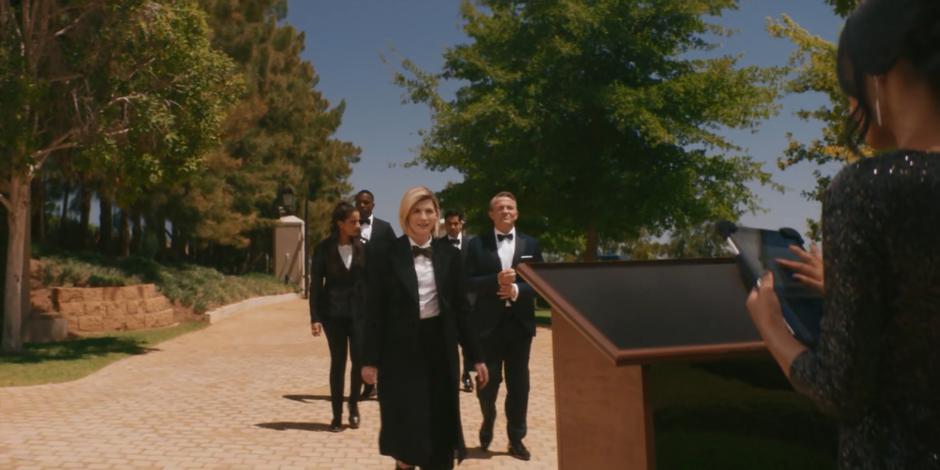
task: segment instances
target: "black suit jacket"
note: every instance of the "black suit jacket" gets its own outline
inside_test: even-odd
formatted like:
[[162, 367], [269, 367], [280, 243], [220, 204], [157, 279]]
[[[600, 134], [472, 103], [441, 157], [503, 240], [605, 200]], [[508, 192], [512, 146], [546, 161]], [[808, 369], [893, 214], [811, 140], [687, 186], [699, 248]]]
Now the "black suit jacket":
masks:
[[359, 318], [364, 307], [365, 283], [365, 248], [360, 242], [353, 243], [353, 256], [350, 268], [346, 268], [338, 251], [338, 241], [331, 237], [320, 241], [314, 249], [309, 295], [309, 299], [311, 323], [321, 322], [323, 317], [344, 317]]
[[[377, 366], [381, 391], [379, 395], [381, 417], [380, 450], [383, 454], [405, 457], [423, 454], [431, 448], [428, 414], [429, 392], [427, 371], [421, 348], [418, 284], [410, 242], [407, 236], [401, 236], [385, 251], [370, 251], [367, 269], [369, 289], [364, 332], [363, 365]], [[458, 384], [461, 371], [457, 351], [458, 344], [462, 345], [473, 364], [483, 362], [478, 338], [471, 325], [461, 258], [457, 249], [444, 241], [434, 240], [432, 244], [432, 260], [440, 310], [441, 330], [447, 364], [447, 378], [452, 387], [448, 392], [454, 405], [452, 418], [455, 443], [460, 439]]]
[[[468, 245], [468, 251], [465, 261], [465, 270], [470, 291], [476, 296], [473, 312], [474, 323], [481, 336], [485, 338], [504, 322], [515, 322], [531, 335], [535, 334], [534, 300], [535, 292], [521, 277], [517, 276], [519, 291], [518, 298], [507, 308], [504, 300], [498, 298], [498, 273], [503, 269], [497, 251], [497, 241], [494, 231], [472, 239]], [[515, 249], [512, 265], [514, 269], [521, 263], [530, 262], [543, 262], [542, 254], [537, 240], [522, 233], [517, 229], [515, 233]]]
[[389, 222], [383, 220], [373, 216], [371, 226], [372, 224], [372, 230], [368, 244], [381, 245], [384, 247], [392, 244], [396, 241], [397, 237], [392, 227]]

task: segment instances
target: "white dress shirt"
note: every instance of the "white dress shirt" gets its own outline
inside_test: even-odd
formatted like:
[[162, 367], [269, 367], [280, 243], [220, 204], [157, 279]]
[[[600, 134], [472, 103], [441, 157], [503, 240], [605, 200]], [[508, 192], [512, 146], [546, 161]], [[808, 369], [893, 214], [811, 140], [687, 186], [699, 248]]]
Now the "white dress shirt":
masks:
[[[502, 269], [508, 269], [512, 268], [512, 262], [515, 252], [516, 232], [514, 227], [509, 233], [504, 233], [494, 228], [494, 231], [497, 237], [497, 252], [501, 262]], [[515, 301], [518, 297], [519, 292], [518, 285], [514, 283], [512, 286], [513, 290], [511, 301]], [[511, 235], [513, 236], [512, 240], [506, 239], [500, 241], [498, 237], [500, 235]]]
[[345, 245], [339, 245], [338, 243], [337, 247], [341, 258], [346, 268], [349, 269], [351, 265], [353, 254], [353, 248], [351, 244]]
[[[439, 316], [440, 312], [433, 266], [432, 260], [424, 256], [414, 256], [414, 266], [418, 281], [419, 315], [419, 319], [426, 319]], [[431, 238], [423, 245], [417, 244], [414, 240], [409, 237], [410, 246], [416, 246], [420, 248], [431, 248]]]
[[371, 235], [374, 222], [374, 215], [371, 215], [366, 219], [369, 220], [369, 224], [365, 225], [361, 225], [360, 234], [361, 238], [368, 242], [371, 238]]

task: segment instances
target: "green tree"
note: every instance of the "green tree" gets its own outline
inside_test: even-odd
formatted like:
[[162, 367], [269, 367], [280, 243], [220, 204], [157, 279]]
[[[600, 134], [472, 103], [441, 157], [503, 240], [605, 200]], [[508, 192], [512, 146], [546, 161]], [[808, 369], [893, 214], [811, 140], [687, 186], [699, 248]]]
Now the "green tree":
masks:
[[172, 181], [188, 178], [200, 168], [202, 153], [215, 144], [226, 107], [237, 88], [230, 60], [210, 47], [205, 17], [192, 1], [180, 0], [69, 1], [37, 0], [26, 2], [2, 0], [0, 4], [0, 110], [0, 148], [4, 163], [0, 171], [0, 202], [7, 211], [8, 239], [5, 286], [3, 351], [21, 350], [20, 328], [25, 306], [20, 293], [27, 290], [24, 273], [29, 258], [28, 243], [31, 181], [51, 158], [70, 158], [76, 166], [107, 175], [117, 197], [128, 205]]
[[333, 136], [341, 123], [346, 104], [331, 105], [316, 88], [319, 79], [312, 65], [300, 57], [304, 47], [304, 35], [283, 22], [288, 7], [286, 0], [202, 0], [201, 5], [210, 16], [214, 45], [234, 58], [248, 85], [245, 93], [227, 121], [223, 148], [210, 156], [210, 164], [225, 171], [207, 172], [187, 190], [192, 197], [177, 206], [189, 219], [183, 226], [194, 235], [204, 252], [223, 254], [222, 259], [240, 261], [234, 269], [245, 270], [257, 264], [269, 251], [272, 222], [278, 217], [276, 200], [279, 187], [293, 187], [301, 204], [308, 204], [311, 214], [310, 235], [314, 238], [325, 231], [330, 205], [350, 189], [347, 181], [360, 150], [351, 143], [338, 140]]
[[[443, 72], [434, 74], [423, 71], [406, 59], [396, 81], [407, 90], [406, 100], [430, 105], [433, 127], [422, 133], [424, 139], [415, 162], [436, 170], [452, 168], [462, 173], [463, 181], [443, 189], [442, 197], [448, 204], [478, 209], [469, 213], [471, 224], [485, 221], [485, 201], [498, 190], [513, 189], [519, 199], [523, 227], [547, 240], [548, 249], [563, 250], [577, 243], [585, 259], [595, 257], [599, 239], [632, 240], [644, 234], [658, 235], [716, 219], [736, 219], [740, 214], [757, 208], [756, 197], [746, 185], [752, 179], [768, 184], [771, 178], [745, 151], [721, 135], [723, 128], [750, 129], [774, 113], [780, 69], [738, 66], [738, 58], [726, 55], [704, 58], [714, 46], [707, 38], [731, 33], [705, 19], [737, 6], [736, 0], [675, 0], [648, 2], [620, 0], [532, 2], [496, 0], [463, 1], [461, 10], [469, 43], [447, 48]], [[437, 91], [440, 81], [453, 79], [461, 84], [454, 98], [446, 101]]]
[[[840, 87], [836, 73], [837, 45], [813, 34], [784, 14], [779, 20], [768, 20], [767, 29], [772, 37], [789, 39], [796, 47], [787, 64], [788, 78], [784, 86], [785, 92], [791, 94], [822, 94], [828, 98], [828, 102], [812, 109], [800, 109], [794, 114], [802, 120], [822, 123], [821, 135], [807, 142], [798, 141], [791, 133], [786, 134], [789, 142], [782, 156], [778, 158], [778, 168], [784, 170], [801, 163], [809, 163], [821, 166], [836, 162], [850, 162], [859, 157], [844, 142], [849, 105]], [[816, 167], [814, 171], [816, 182], [815, 189], [802, 193], [807, 199], [819, 201], [832, 178]], [[827, 0], [836, 14], [844, 17], [858, 5], [858, 0]], [[809, 218], [807, 222], [809, 229], [808, 237], [817, 241], [821, 240], [821, 227], [817, 218]], [[862, 156], [871, 154], [870, 149], [862, 147]]]

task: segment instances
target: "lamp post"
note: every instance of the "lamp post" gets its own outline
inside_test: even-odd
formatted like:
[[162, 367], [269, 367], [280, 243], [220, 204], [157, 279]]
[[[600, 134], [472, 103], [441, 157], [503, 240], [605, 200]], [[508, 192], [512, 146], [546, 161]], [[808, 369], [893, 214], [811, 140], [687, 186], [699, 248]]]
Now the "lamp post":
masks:
[[284, 215], [288, 214], [293, 213], [294, 205], [295, 201], [293, 189], [288, 186], [282, 189], [280, 194], [281, 204], [281, 211]]

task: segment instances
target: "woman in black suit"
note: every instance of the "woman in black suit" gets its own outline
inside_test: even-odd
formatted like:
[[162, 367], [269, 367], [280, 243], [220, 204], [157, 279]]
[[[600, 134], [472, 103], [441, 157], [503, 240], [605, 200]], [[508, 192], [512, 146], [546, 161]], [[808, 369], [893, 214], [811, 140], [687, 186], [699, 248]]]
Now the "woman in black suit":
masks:
[[471, 329], [460, 252], [448, 242], [434, 239], [440, 215], [439, 203], [431, 191], [423, 187], [415, 187], [405, 192], [400, 206], [399, 220], [405, 234], [382, 251], [370, 251], [368, 307], [367, 311], [362, 375], [366, 383], [381, 382], [380, 404], [381, 426], [379, 439], [380, 453], [396, 458], [396, 468], [453, 469], [455, 454], [463, 448], [459, 409], [458, 385], [461, 372], [457, 346], [462, 345], [476, 372], [479, 386], [484, 386], [488, 376], [475, 332]]
[[350, 377], [349, 426], [354, 429], [359, 427], [360, 419], [358, 410], [359, 390], [361, 386], [360, 360], [361, 340], [360, 335], [362, 310], [364, 306], [365, 250], [359, 236], [360, 224], [358, 211], [349, 203], [341, 202], [334, 209], [331, 220], [331, 235], [315, 246], [309, 299], [312, 335], [317, 336], [325, 330], [331, 356], [330, 385], [333, 418], [330, 427], [331, 432], [341, 431], [344, 379], [348, 349], [352, 362]]

